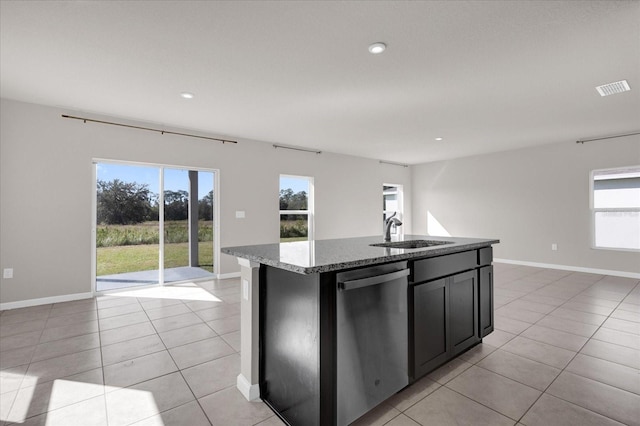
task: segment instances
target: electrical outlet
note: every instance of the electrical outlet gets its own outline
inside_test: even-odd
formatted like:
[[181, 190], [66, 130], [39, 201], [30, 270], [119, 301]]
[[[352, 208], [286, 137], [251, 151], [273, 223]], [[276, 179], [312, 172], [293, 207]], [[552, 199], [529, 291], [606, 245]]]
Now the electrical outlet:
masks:
[[245, 300], [249, 300], [249, 281], [245, 279], [242, 280], [242, 285], [243, 299]]
[[558, 249], [558, 248], [556, 243], [552, 243], [551, 248], [552, 251], [557, 251]]
[[3, 278], [5, 279], [9, 279], [13, 278], [13, 268], [5, 268], [3, 271]]

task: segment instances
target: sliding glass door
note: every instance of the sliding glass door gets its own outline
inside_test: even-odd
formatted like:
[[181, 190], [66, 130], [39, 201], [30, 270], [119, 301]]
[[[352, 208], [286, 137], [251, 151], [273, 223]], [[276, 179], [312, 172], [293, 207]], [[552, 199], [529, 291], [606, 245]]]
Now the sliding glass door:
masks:
[[164, 239], [163, 278], [166, 283], [210, 277], [213, 272], [213, 216], [214, 174], [211, 172], [183, 169], [164, 168]]
[[214, 274], [215, 234], [215, 171], [96, 161], [95, 166], [95, 266], [96, 288], [99, 292], [136, 286], [171, 283], [212, 278]]

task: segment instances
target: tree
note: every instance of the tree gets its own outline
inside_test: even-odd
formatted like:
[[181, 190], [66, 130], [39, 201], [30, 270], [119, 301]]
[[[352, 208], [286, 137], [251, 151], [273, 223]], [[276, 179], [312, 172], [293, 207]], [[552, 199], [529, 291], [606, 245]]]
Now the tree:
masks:
[[164, 192], [164, 216], [165, 220], [188, 220], [189, 202], [189, 195], [188, 191], [180, 190], [176, 191], [166, 190]]
[[127, 225], [152, 220], [152, 205], [155, 195], [148, 189], [148, 185], [134, 182], [124, 182], [117, 179], [111, 181], [97, 180], [97, 223]]
[[214, 195], [212, 189], [208, 194], [198, 201], [198, 216], [199, 220], [213, 220], [213, 215]]
[[295, 194], [292, 189], [288, 188], [280, 191], [280, 198], [279, 202], [280, 206], [280, 210], [307, 210], [308, 200], [306, 191], [301, 191]]
[[281, 210], [285, 210], [289, 209], [288, 206], [291, 199], [293, 195], [294, 194], [292, 189], [288, 188], [289, 189], [284, 189], [280, 190], [279, 205], [279, 209]]
[[289, 204], [291, 210], [307, 210], [308, 206], [307, 205], [308, 202], [307, 195], [306, 191], [301, 191], [295, 194], [294, 194]]

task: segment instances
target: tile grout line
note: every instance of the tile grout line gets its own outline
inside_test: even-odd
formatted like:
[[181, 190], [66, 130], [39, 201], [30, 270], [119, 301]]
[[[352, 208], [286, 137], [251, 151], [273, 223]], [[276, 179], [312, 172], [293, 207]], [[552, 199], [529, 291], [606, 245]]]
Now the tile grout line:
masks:
[[[161, 338], [159, 333], [152, 320], [149, 316], [146, 308], [140, 303], [139, 298], [135, 298], [140, 305], [141, 309], [144, 313], [155, 332], [155, 334], [162, 344], [165, 350], [171, 359], [175, 366], [177, 370], [169, 373], [165, 374], [146, 380], [136, 383], [131, 384], [121, 389], [126, 389], [141, 383], [170, 375], [178, 372], [181, 376], [193, 396], [195, 401], [197, 401], [197, 399], [193, 393], [188, 383], [182, 374], [182, 370], [178, 366], [162, 338]], [[187, 404], [192, 401], [189, 401], [185, 403], [157, 413], [145, 418], [136, 420], [134, 423], [145, 420], [160, 414], [164, 412], [169, 411]], [[180, 304], [185, 305], [189, 309], [190, 309], [184, 302], [182, 299], [177, 299], [180, 300]], [[139, 357], [130, 358], [133, 359], [140, 358], [140, 357], [149, 355], [151, 354], [146, 354]], [[188, 326], [178, 328], [178, 329], [190, 327], [192, 325], [186, 325]], [[134, 340], [137, 338], [133, 338], [123, 342]], [[164, 307], [159, 307], [157, 308], [152, 308], [153, 309], [161, 309]], [[162, 352], [160, 351], [154, 352], [152, 354]], [[106, 402], [106, 391], [105, 393], [105, 404]], [[178, 305], [178, 303], [175, 304], [170, 306]], [[177, 316], [181, 314], [179, 314], [171, 316]], [[169, 318], [170, 316], [163, 318]]]
[[[223, 337], [223, 334], [219, 334], [209, 326], [208, 322], [207, 322], [203, 320], [204, 323], [215, 332], [218, 337], [222, 338], [222, 340], [234, 350], [235, 354], [240, 354], [240, 351], [236, 351], [230, 344], [229, 345]], [[200, 402], [200, 399], [196, 397], [196, 401], [207, 419], [210, 423], [212, 425], [214, 424], [207, 414], [206, 410], [202, 406]], [[233, 387], [235, 385], [231, 385], [231, 386], [224, 388], [202, 397], [203, 398], [206, 396], [215, 394], [216, 393], [220, 392]], [[274, 416], [273, 416], [273, 415], [261, 420], [258, 422], [254, 424], [254, 426], [259, 424], [263, 422]], [[209, 291], [208, 289], [204, 289], [207, 291], [215, 297], [219, 297], [212, 293], [213, 290]], [[232, 305], [232, 303], [228, 303], [223, 299], [219, 299], [223, 301], [225, 305]], [[185, 383], [186, 381], [188, 386], [188, 383], [185, 378]], [[234, 355], [232, 354], [230, 355], [226, 355], [229, 356]], [[180, 370], [180, 371], [182, 375], [182, 370]], [[276, 418], [278, 416], [276, 415], [275, 415]], [[191, 309], [188, 305], [189, 309]], [[191, 389], [190, 385], [189, 388]], [[225, 333], [228, 334], [230, 333]]]
[[[141, 383], [170, 375], [178, 372], [181, 376], [194, 398], [194, 401], [198, 402], [199, 407], [199, 403], [187, 381], [184, 377], [181, 370], [178, 366], [170, 352], [165, 343], [160, 336], [158, 331], [153, 323], [146, 310], [140, 301], [136, 298], [137, 302], [139, 303], [141, 308], [155, 332], [155, 336], [157, 336], [160, 341], [165, 349], [164, 349], [167, 353], [176, 367], [176, 371], [171, 372], [146, 380], [140, 382], [134, 383], [120, 389], [126, 389]], [[192, 402], [193, 401], [189, 401], [175, 407], [162, 411], [145, 418], [136, 420], [134, 423], [148, 419], [156, 415], [160, 415], [161, 413], [175, 409]], [[180, 300], [180, 304], [186, 305], [182, 299], [177, 299]], [[147, 355], [143, 355], [139, 357], [135, 357], [130, 359], [134, 359], [149, 355], [148, 353]], [[188, 326], [178, 328], [178, 329], [190, 327], [192, 325], [186, 325]], [[133, 338], [124, 341], [125, 342], [137, 339]], [[106, 392], [105, 390], [105, 405], [106, 403]], [[157, 308], [151, 308], [154, 309], [161, 309], [162, 307]], [[206, 418], [206, 413], [202, 410], [205, 416]], [[113, 344], [123, 343], [121, 342], [118, 342]], [[153, 353], [158, 353], [162, 351], [160, 351]], [[103, 369], [103, 376], [104, 374], [104, 367]], [[178, 316], [179, 314], [172, 316]], [[114, 363], [109, 365], [115, 365]], [[206, 421], [209, 421], [208, 417]], [[188, 309], [192, 310], [187, 306]], [[146, 337], [145, 335], [141, 337]], [[165, 318], [172, 317], [170, 316]], [[177, 305], [178, 303], [174, 304]], [[107, 411], [108, 414], [108, 408]]]
[[[210, 328], [219, 337], [233, 349], [235, 353], [239, 355], [241, 351], [236, 351], [235, 348], [231, 347], [222, 336], [222, 335], [217, 333], [207, 322], [203, 320], [206, 326]], [[213, 421], [211, 420], [207, 414], [205, 409], [202, 406], [199, 398], [196, 397], [196, 401], [198, 405], [211, 425], [213, 425]], [[229, 388], [228, 386], [227, 388], [221, 389], [208, 395], [211, 395]], [[204, 289], [215, 297], [219, 297], [212, 293], [213, 290], [209, 291], [208, 289]], [[223, 300], [225, 299], [219, 299], [223, 301], [225, 305], [231, 305], [231, 304], [225, 301]], [[200, 318], [200, 316], [188, 306], [186, 306], [190, 309]], [[266, 420], [266, 419], [262, 419], [264, 420], [259, 421], [256, 425]], [[180, 369], [181, 373], [182, 375], [182, 369], [181, 371]], [[185, 381], [186, 383], [186, 378]], [[231, 387], [234, 385], [230, 386]], [[195, 398], [195, 393], [194, 396]]]
[[[561, 370], [558, 374], [542, 392], [538, 390], [518, 381], [502, 375], [503, 374], [496, 373], [477, 365], [477, 363], [471, 364], [483, 369], [499, 375], [515, 382], [521, 384], [542, 393], [540, 394], [519, 419], [515, 420], [518, 424], [545, 393], [546, 394], [549, 388], [565, 370], [580, 352], [584, 346], [588, 343], [602, 326], [606, 320], [606, 318], [598, 327], [594, 332], [591, 337], [587, 338], [585, 342], [569, 361]], [[563, 306], [571, 301], [576, 297], [583, 294], [586, 291], [590, 289], [595, 285], [603, 280], [607, 276], [602, 276], [600, 279], [594, 282], [589, 286], [585, 288], [575, 295], [568, 299], [561, 305], [557, 306], [554, 310], [546, 314], [541, 318], [531, 325], [523, 330], [519, 333], [514, 336], [518, 337], [522, 337], [527, 338], [521, 334], [530, 328], [559, 308]], [[507, 305], [535, 292], [536, 291], [551, 285], [561, 280], [565, 277], [571, 275], [569, 274], [554, 281], [549, 282], [548, 284], [535, 290], [531, 291], [524, 295], [518, 297], [502, 306], [501, 307], [507, 306]], [[615, 311], [628, 295], [632, 293], [636, 288], [640, 287], [640, 281], [635, 287], [626, 292], [624, 297], [619, 301], [616, 306], [607, 317], [608, 320], [611, 314]], [[605, 417], [611, 419], [610, 417], [573, 403], [569, 401], [565, 401], [566, 402]], [[567, 350], [566, 348], [562, 348], [545, 342], [541, 342], [534, 339], [531, 340], [548, 345], [554, 347]], [[455, 392], [463, 396], [473, 401], [486, 407], [486, 405], [483, 404], [457, 392]], [[449, 388], [446, 384], [455, 379], [451, 379], [451, 380], [443, 385], [441, 385], [454, 392], [456, 390]], [[466, 369], [455, 377], [458, 377], [469, 369]], [[500, 414], [509, 418], [510, 417], [498, 412]], [[532, 360], [530, 361], [541, 362], [536, 360]], [[505, 346], [508, 342], [507, 342], [501, 346]], [[601, 382], [595, 380], [593, 380], [599, 383], [603, 383]], [[621, 389], [614, 386], [611, 387], [613, 387], [617, 389]], [[518, 320], [522, 322], [526, 322], [527, 321]], [[500, 349], [502, 347], [498, 347], [496, 350]], [[548, 365], [549, 364], [541, 363], [544, 365]], [[522, 355], [515, 354], [514, 355], [520, 356]], [[605, 383], [602, 384], [612, 386]], [[530, 311], [533, 312], [540, 313], [535, 311]], [[526, 359], [530, 358], [522, 357]], [[487, 408], [491, 409], [491, 407], [487, 407]], [[572, 332], [568, 334], [573, 334]], [[584, 337], [583, 335], [579, 337]], [[560, 399], [564, 401], [561, 397]], [[505, 352], [512, 353], [507, 351]], [[584, 377], [579, 375], [577, 376]], [[483, 357], [483, 359], [487, 357]], [[493, 411], [497, 411], [492, 409]], [[592, 379], [586, 378], [592, 380]]]
[[[543, 395], [547, 394], [548, 389], [553, 385], [560, 376], [577, 356], [586, 345], [600, 329], [606, 320], [605, 319], [592, 335], [586, 341], [569, 361], [561, 370], [559, 374], [554, 378], [539, 396], [529, 407], [521, 417], [516, 421], [520, 423], [522, 420], [531, 409], [540, 399]], [[590, 409], [563, 399], [551, 394], [548, 395], [562, 400], [568, 403], [579, 407], [615, 421], [618, 421], [604, 414], [594, 411]], [[621, 301], [619, 301], [615, 308], [611, 312], [612, 314], [630, 293], [640, 286], [638, 282], [635, 287], [627, 292]], [[592, 287], [604, 279], [604, 275], [601, 279], [595, 282], [590, 286], [576, 295], [576, 297]], [[587, 379], [602, 383], [598, 381], [587, 377]], [[614, 386], [611, 387], [618, 389], [621, 389]], [[606, 318], [610, 318], [611, 313]], [[579, 377], [584, 377], [578, 374], [577, 374]], [[603, 384], [610, 386], [612, 386], [604, 383]], [[568, 300], [573, 300], [573, 296], [572, 298]]]
[[[22, 385], [31, 365], [31, 361], [38, 345], [36, 344], [29, 358], [29, 362], [27, 364], [27, 368], [21, 380], [17, 390], [6, 414], [10, 414], [17, 399], [18, 395], [22, 389]], [[47, 318], [38, 338], [38, 342], [39, 342], [45, 329], [47, 321], [49, 317], [51, 309], [54, 307], [52, 303], [49, 309], [48, 308]], [[16, 422], [6, 422], [7, 425], [11, 424]]]
[[[604, 277], [599, 280], [593, 283], [592, 285], [571, 298], [561, 305], [541, 318], [519, 333], [515, 334], [518, 336], [551, 346], [558, 348], [575, 352], [575, 351], [549, 343], [537, 340], [532, 338], [521, 335], [533, 326], [538, 324], [541, 321], [548, 316], [553, 316], [553, 312], [560, 308], [565, 304], [568, 303], [574, 298], [580, 295], [585, 291], [586, 291], [603, 279]], [[587, 342], [585, 342], [577, 352], [579, 352], [589, 340], [591, 340], [596, 333], [600, 330], [607, 319], [612, 318], [611, 315], [618, 307], [624, 301], [624, 297], [622, 300], [618, 301], [616, 307], [612, 309], [611, 313], [607, 315], [605, 321], [604, 319], [600, 325], [590, 324], [585, 322], [570, 320], [576, 322], [587, 325], [591, 325], [598, 328], [594, 332], [589, 337], [580, 335], [563, 330], [559, 330], [548, 327], [554, 330], [574, 335], [580, 337], [587, 337]], [[601, 314], [595, 314], [590, 312], [580, 311], [573, 309], [567, 308], [563, 308], [577, 312], [595, 315], [605, 316]], [[625, 297], [635, 290], [640, 284], [637, 284], [634, 288], [628, 291], [625, 295]], [[525, 321], [519, 320], [514, 318], [507, 317], [507, 318], [518, 321], [527, 323]], [[603, 341], [599, 339], [595, 338], [595, 340], [601, 341], [607, 343], [614, 344], [614, 343]], [[553, 318], [565, 319], [561, 317], [555, 317]], [[615, 331], [619, 331], [621, 330], [611, 329]], [[627, 347], [623, 345], [617, 345], [625, 347]], [[535, 311], [530, 311], [533, 312], [540, 313]], [[519, 300], [519, 298], [513, 301]], [[610, 328], [605, 327], [604, 328], [608, 329]], [[506, 330], [500, 330], [506, 332]]]
[[[187, 380], [184, 376], [182, 370], [178, 365], [166, 344], [155, 327], [152, 322], [152, 325], [156, 331], [158, 337], [162, 342], [165, 347], [165, 349], [178, 369], [178, 372], [189, 390], [195, 401], [209, 423], [213, 426], [213, 423], [202, 406], [199, 400], [195, 394], [191, 386]], [[206, 326], [210, 328], [200, 317], [187, 305], [180, 299], [183, 304], [202, 321]]]
[[[48, 410], [44, 412], [32, 415], [32, 416], [25, 417], [24, 421], [25, 420], [41, 416], [46, 416], [49, 412], [54, 411], [61, 410], [86, 401], [95, 397], [82, 400], [74, 402], [74, 403], [59, 407], [53, 410]], [[61, 379], [78, 374], [81, 374], [92, 370], [86, 370], [82, 371], [66, 376], [54, 379], [43, 383], [37, 384], [31, 387], [36, 387], [53, 381]], [[70, 354], [60, 355], [62, 356], [72, 355], [76, 353], [88, 352], [88, 351], [96, 349], [95, 348], [89, 349], [77, 352], [74, 352]], [[39, 362], [57, 358], [59, 357], [51, 357], [53, 358], [47, 358], [36, 362]], [[46, 322], [42, 332], [43, 334], [46, 327]], [[28, 365], [30, 367], [33, 362], [30, 361]], [[12, 422], [14, 423], [6, 423], [12, 425], [18, 423]], [[28, 368], [24, 375], [28, 372], [29, 368]], [[24, 388], [21, 387], [19, 390]], [[51, 304], [53, 309], [53, 304]], [[49, 343], [48, 341], [44, 343]], [[32, 355], [31, 359], [34, 357]], [[62, 340], [64, 339], [57, 339]], [[104, 390], [103, 393], [104, 396]], [[90, 334], [92, 333], [87, 333]], [[15, 404], [15, 399], [14, 402]], [[106, 415], [106, 410], [105, 413]]]
[[98, 337], [100, 358], [101, 370], [102, 374], [103, 392], [103, 400], [105, 416], [106, 425], [109, 426], [109, 413], [107, 401], [107, 390], [106, 379], [104, 369], [104, 360], [102, 352], [102, 341], [99, 308], [97, 299], [94, 295], [94, 302], [96, 305], [96, 312], [98, 333]]
[[[168, 373], [160, 376], [155, 377], [149, 380], [153, 380], [158, 378], [167, 376], [174, 373], [178, 372], [185, 383], [187, 387], [196, 401], [197, 399], [194, 394], [188, 383], [182, 374], [181, 370], [178, 366], [166, 345], [160, 336], [159, 333], [148, 314], [147, 311], [141, 303], [141, 308], [145, 315], [148, 319], [155, 332], [155, 334], [163, 345], [164, 349], [167, 353], [176, 367], [177, 371]], [[136, 420], [136, 421], [130, 424], [136, 423], [150, 418], [160, 414], [167, 411], [180, 407], [187, 404], [192, 401], [189, 401], [185, 403], [167, 410], [161, 411], [145, 418]], [[139, 384], [135, 383], [122, 389], [126, 389], [137, 384]], [[183, 299], [179, 299], [182, 304], [184, 305]], [[143, 383], [148, 380], [146, 380], [138, 383]], [[106, 393], [105, 395], [105, 404], [106, 402]]]
[[[212, 425], [211, 420], [202, 406], [198, 398], [195, 394], [191, 386], [184, 376], [183, 369], [179, 367], [173, 356], [170, 351], [163, 339], [160, 337], [160, 333], [154, 325], [145, 308], [142, 306], [143, 310], [148, 318], [158, 337], [159, 338], [176, 367], [178, 372], [188, 388], [202, 412], [205, 416], [208, 422]], [[221, 336], [206, 323], [197, 313], [197, 311], [195, 311], [189, 306], [181, 299], [179, 299], [182, 304], [192, 313], [196, 315], [201, 322], [215, 333], [217, 338]], [[177, 347], [183, 346], [188, 344], [198, 342], [207, 339], [201, 339], [194, 342], [186, 343], [182, 345], [176, 346]], [[188, 367], [189, 368], [194, 367], [205, 363], [211, 361], [210, 360]], [[174, 330], [190, 327], [195, 324], [191, 324], [186, 326], [175, 329]], [[196, 284], [198, 287], [203, 289], [211, 294], [209, 290]], [[233, 348], [229, 345], [234, 352], [235, 355], [239, 353]], [[217, 391], [211, 394], [230, 388], [226, 387]], [[229, 304], [228, 303], [223, 300], [224, 304]], [[218, 359], [225, 357], [215, 358]], [[177, 408], [176, 406], [171, 409]], [[172, 329], [167, 331], [173, 331]], [[172, 372], [167, 374], [173, 374]], [[234, 354], [230, 354], [229, 356]]]

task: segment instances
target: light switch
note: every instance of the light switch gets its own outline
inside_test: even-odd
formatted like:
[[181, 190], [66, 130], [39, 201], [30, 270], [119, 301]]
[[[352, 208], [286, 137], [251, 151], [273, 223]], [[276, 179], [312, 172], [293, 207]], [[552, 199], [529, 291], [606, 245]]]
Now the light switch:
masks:
[[238, 218], [245, 218], [245, 211], [236, 211], [235, 213], [235, 217]]
[[13, 268], [5, 268], [3, 271], [3, 278], [5, 279], [9, 279], [13, 278]]

